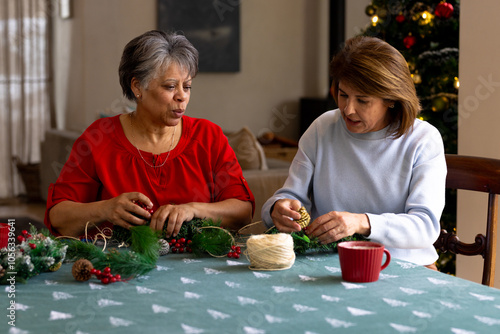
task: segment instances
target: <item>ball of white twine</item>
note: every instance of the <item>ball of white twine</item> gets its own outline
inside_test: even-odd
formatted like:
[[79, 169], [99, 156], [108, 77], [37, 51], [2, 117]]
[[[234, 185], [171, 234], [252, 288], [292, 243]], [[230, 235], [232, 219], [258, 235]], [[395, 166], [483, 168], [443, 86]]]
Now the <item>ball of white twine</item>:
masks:
[[290, 234], [281, 233], [277, 234], [272, 234], [252, 235], [247, 241], [246, 255], [250, 262], [249, 268], [253, 270], [282, 270], [290, 268], [294, 264], [295, 256], [293, 239]]

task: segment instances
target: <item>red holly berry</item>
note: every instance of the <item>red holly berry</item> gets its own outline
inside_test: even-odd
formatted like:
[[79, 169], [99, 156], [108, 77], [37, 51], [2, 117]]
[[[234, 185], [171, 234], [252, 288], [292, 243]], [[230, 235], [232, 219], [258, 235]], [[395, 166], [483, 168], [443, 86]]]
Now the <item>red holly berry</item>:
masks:
[[175, 245], [175, 248], [180, 248], [181, 246], [181, 245], [178, 241]]
[[32, 249], [36, 249], [36, 244], [32, 243], [29, 243], [29, 247]]
[[405, 16], [401, 14], [400, 14], [396, 16], [396, 21], [399, 23], [403, 23], [405, 20]]
[[241, 254], [241, 247], [237, 246], [235, 249], [235, 250], [237, 254]]
[[108, 274], [112, 271], [111, 270], [109, 267], [105, 267], [107, 268], [104, 268], [103, 273]]
[[233, 256], [233, 252], [229, 252], [227, 255], [227, 257], [232, 258]]
[[233, 253], [233, 258], [238, 259], [240, 258], [240, 255], [237, 253]]
[[121, 275], [119, 274], [117, 274], [113, 277], [118, 281], [122, 280], [121, 279]]
[[185, 244], [186, 243], [186, 239], [185, 238], [181, 238], [177, 241], [181, 244]]
[[235, 251], [236, 247], [237, 246], [232, 245], [231, 248], [231, 250]]
[[117, 281], [115, 277], [111, 277], [110, 279], [109, 277], [109, 282], [111, 283], [115, 283]]
[[179, 253], [184, 253], [184, 249], [185, 248], [181, 247], [178, 249]]
[[403, 42], [406, 48], [409, 49], [414, 45], [416, 44], [417, 40], [415, 36], [409, 35], [403, 39]]
[[25, 237], [24, 237], [21, 235], [20, 235], [17, 237], [18, 241], [22, 243], [22, 242], [26, 241]]
[[188, 247], [186, 247], [186, 251], [189, 253], [192, 253], [192, 248]]
[[28, 231], [27, 230], [23, 230], [22, 233], [23, 235], [27, 235], [28, 233]]
[[110, 278], [102, 278], [101, 281], [101, 283], [106, 284], [108, 284], [110, 282], [109, 279]]

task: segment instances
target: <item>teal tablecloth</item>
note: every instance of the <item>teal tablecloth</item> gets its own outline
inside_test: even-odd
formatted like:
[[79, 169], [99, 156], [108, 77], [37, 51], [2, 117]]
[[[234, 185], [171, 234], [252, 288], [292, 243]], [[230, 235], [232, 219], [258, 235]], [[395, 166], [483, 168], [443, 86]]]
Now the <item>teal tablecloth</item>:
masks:
[[[159, 259], [157, 269], [145, 276], [128, 282], [103, 285], [94, 278], [84, 283], [76, 282], [71, 275], [71, 264], [65, 264], [58, 272], [42, 274], [31, 279], [25, 284], [16, 284], [15, 298], [8, 298], [4, 285], [0, 305], [3, 314], [0, 325], [0, 333], [240, 333], [249, 334], [272, 333], [330, 333], [334, 332], [365, 333], [446, 333], [464, 334], [477, 333], [500, 333], [500, 290], [491, 288], [436, 272], [395, 259], [382, 273], [379, 281], [373, 283], [355, 284], [342, 281], [337, 254], [317, 254], [298, 257], [293, 267], [283, 271], [250, 271], [246, 258], [234, 259], [205, 257], [197, 258], [191, 255], [170, 254]], [[15, 327], [8, 325], [9, 303], [15, 299]]]

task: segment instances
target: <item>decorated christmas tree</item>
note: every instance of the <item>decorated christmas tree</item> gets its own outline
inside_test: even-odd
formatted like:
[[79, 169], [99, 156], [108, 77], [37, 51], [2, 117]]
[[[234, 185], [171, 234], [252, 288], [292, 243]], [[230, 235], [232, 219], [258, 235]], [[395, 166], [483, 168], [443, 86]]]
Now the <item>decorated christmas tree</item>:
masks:
[[[442, 135], [446, 153], [457, 153], [458, 90], [459, 86], [458, 70], [459, 42], [459, 20], [460, 0], [441, 1], [437, 0], [373, 0], [364, 10], [371, 22], [362, 34], [383, 39], [400, 51], [407, 61], [421, 102], [422, 110], [419, 118], [429, 122], [439, 129]], [[456, 228], [456, 192], [448, 191], [445, 211], [442, 218], [442, 226], [449, 231]], [[439, 270], [451, 273], [455, 273], [454, 257], [448, 254], [442, 254], [438, 263]]]

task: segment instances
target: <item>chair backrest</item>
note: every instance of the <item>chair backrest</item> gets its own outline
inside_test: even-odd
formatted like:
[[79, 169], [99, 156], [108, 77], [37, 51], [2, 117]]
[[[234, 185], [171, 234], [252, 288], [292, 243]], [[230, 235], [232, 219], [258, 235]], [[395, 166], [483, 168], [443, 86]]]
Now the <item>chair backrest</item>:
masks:
[[494, 280], [496, 256], [496, 246], [498, 194], [500, 194], [500, 160], [485, 158], [447, 154], [446, 159], [448, 172], [446, 180], [446, 187], [452, 189], [461, 189], [488, 193], [487, 219], [486, 234], [478, 234], [475, 238], [475, 242], [470, 244], [464, 243], [459, 240], [458, 236], [453, 233], [442, 230], [438, 239], [434, 245], [436, 248], [444, 252], [449, 251], [453, 253], [471, 256], [474, 255], [482, 255], [484, 262], [482, 281], [483, 285], [493, 286]]

